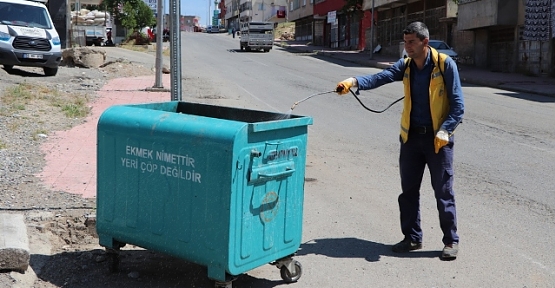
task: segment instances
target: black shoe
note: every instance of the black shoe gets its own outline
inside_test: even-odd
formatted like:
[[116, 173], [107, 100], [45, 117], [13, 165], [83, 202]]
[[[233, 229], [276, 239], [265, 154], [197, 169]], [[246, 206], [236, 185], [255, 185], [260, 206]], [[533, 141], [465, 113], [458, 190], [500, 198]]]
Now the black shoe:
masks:
[[422, 243], [416, 243], [412, 242], [408, 237], [400, 242], [392, 246], [392, 251], [396, 253], [404, 253], [415, 250], [422, 249]]

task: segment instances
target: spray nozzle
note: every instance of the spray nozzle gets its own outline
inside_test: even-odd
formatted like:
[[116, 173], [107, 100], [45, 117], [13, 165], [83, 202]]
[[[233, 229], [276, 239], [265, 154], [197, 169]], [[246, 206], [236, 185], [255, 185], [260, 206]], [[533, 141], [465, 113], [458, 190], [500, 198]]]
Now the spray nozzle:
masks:
[[335, 92], [337, 93], [342, 92], [345, 88], [343, 84], [339, 84], [336, 89]]

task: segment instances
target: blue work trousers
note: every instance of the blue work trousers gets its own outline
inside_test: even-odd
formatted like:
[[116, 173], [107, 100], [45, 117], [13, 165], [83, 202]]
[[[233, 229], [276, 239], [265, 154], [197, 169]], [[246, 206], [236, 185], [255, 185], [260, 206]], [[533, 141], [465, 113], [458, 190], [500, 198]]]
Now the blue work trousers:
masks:
[[435, 195], [439, 217], [440, 226], [444, 235], [442, 240], [444, 244], [458, 243], [456, 208], [453, 187], [454, 174], [453, 165], [453, 156], [454, 136], [450, 136], [450, 142], [439, 150], [437, 155], [434, 150], [434, 134], [432, 130], [425, 133], [420, 133], [409, 131], [408, 141], [405, 143], [401, 142], [399, 163], [402, 192], [398, 198], [400, 214], [401, 229], [406, 238], [410, 238], [414, 242], [422, 242], [423, 234], [421, 227], [420, 202], [420, 191], [424, 170], [427, 164], [431, 177], [431, 182]]

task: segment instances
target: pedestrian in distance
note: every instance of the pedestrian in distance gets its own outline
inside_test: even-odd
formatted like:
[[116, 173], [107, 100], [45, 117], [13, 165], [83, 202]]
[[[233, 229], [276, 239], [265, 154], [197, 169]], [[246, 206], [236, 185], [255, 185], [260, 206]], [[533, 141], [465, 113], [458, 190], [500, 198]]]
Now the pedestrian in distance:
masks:
[[234, 27], [233, 26], [232, 31], [233, 38], [235, 38], [235, 35], [236, 31]]
[[114, 44], [112, 38], [112, 28], [107, 28], [106, 31], [107, 40], [105, 42], [105, 46], [114, 46]]
[[422, 248], [423, 232], [421, 227], [420, 200], [420, 189], [426, 165], [430, 173], [431, 182], [435, 195], [441, 229], [443, 233], [442, 241], [444, 246], [440, 257], [445, 260], [455, 260], [458, 253], [459, 236], [457, 232], [457, 218], [454, 192], [453, 188], [454, 176], [453, 162], [455, 137], [453, 135], [464, 114], [464, 101], [457, 66], [453, 59], [429, 46], [429, 31], [425, 24], [420, 22], [413, 22], [403, 30], [404, 46], [409, 58], [399, 60], [390, 67], [376, 74], [352, 77], [338, 83], [336, 90], [339, 95], [346, 95], [352, 87], [361, 90], [370, 90], [395, 81], [404, 81], [404, 106], [401, 118], [399, 166], [401, 182], [401, 193], [398, 198], [400, 213], [400, 224], [404, 239], [391, 247], [394, 253], [404, 253]]

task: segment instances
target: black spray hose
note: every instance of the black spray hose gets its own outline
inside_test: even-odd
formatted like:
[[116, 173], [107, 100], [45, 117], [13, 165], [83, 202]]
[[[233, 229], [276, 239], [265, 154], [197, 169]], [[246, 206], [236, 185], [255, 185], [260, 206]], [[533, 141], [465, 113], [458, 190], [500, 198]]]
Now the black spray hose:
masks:
[[[404, 99], [404, 97], [402, 97], [396, 100], [387, 107], [384, 109], [380, 111], [373, 110], [364, 105], [361, 100], [357, 97], [356, 93], [349, 89], [349, 90], [359, 103], [367, 110], [371, 112], [377, 113], [381, 113], [387, 110], [395, 104], [400, 101]], [[449, 138], [450, 137], [454, 134], [455, 130], [462, 121], [462, 119], [455, 125], [455, 129], [453, 129], [453, 132], [449, 134]], [[339, 89], [341, 88], [338, 88], [336, 92], [337, 92], [341, 91]]]
[[[367, 107], [357, 96], [357, 94], [350, 89], [349, 90], [351, 93], [360, 104], [362, 106], [367, 110], [374, 113], [383, 113], [395, 104], [404, 99], [404, 97], [399, 98], [384, 109], [380, 111], [374, 110]], [[337, 87], [336, 92], [340, 92], [345, 88], [340, 86], [341, 87]]]
[[[357, 97], [356, 93], [349, 89], [351, 93], [360, 104], [362, 106], [367, 110], [374, 113], [383, 113], [395, 104], [404, 99], [404, 97], [399, 98], [384, 109], [380, 111], [375, 110], [371, 109], [364, 105], [362, 101]], [[315, 96], [331, 93], [334, 93], [341, 92], [342, 87], [338, 87], [335, 91], [327, 91], [314, 94], [311, 95], [301, 100], [296, 102], [291, 106], [290, 111], [290, 112], [299, 104]]]
[[395, 104], [404, 99], [404, 97], [402, 97], [396, 100], [384, 109], [380, 111], [375, 110], [371, 109], [364, 105], [362, 101], [357, 97], [356, 93], [349, 89], [349, 90], [359, 103], [367, 110], [374, 113], [381, 113], [386, 111], [387, 110]]

